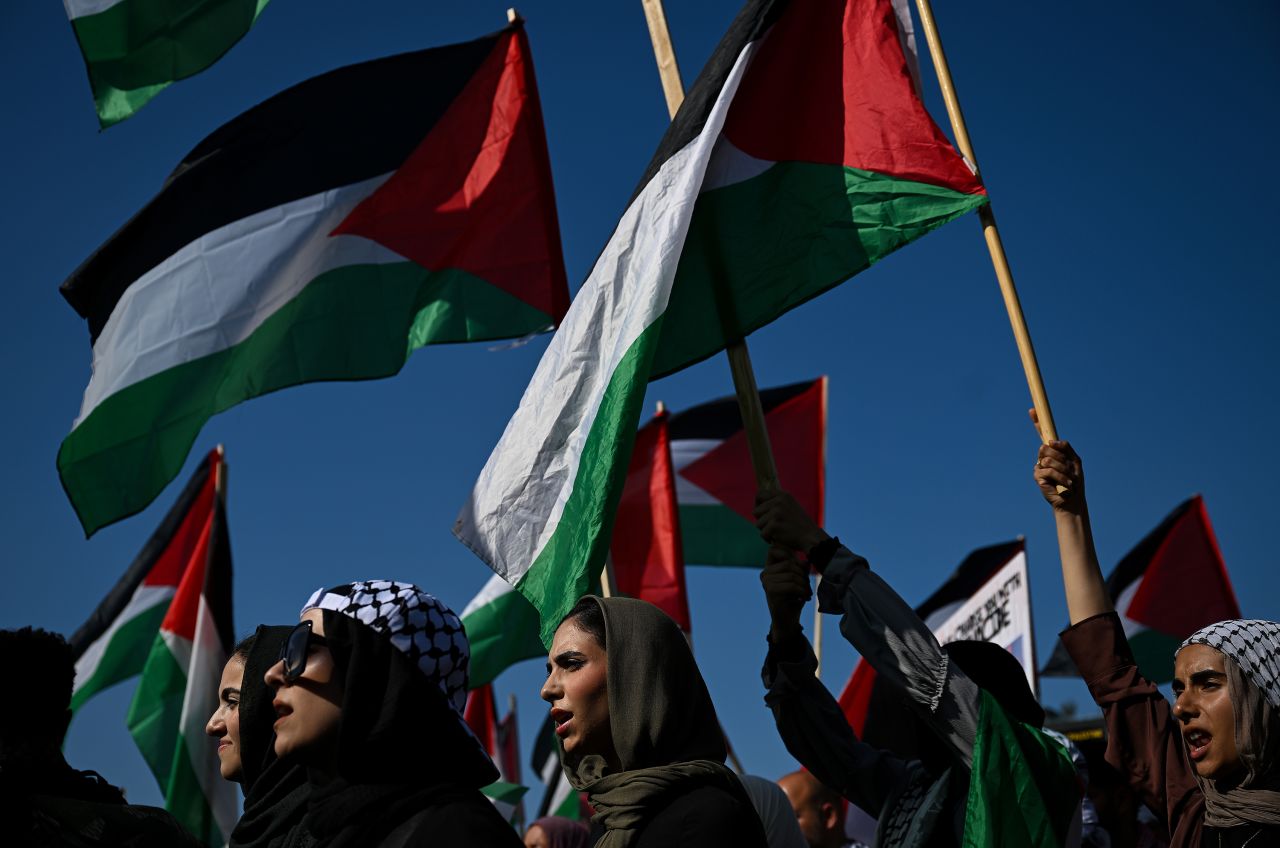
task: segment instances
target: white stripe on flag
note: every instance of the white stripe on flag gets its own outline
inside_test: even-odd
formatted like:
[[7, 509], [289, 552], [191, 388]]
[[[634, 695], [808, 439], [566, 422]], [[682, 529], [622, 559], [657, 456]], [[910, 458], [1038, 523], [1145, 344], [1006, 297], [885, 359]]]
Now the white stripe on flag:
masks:
[[468, 615], [480, 608], [490, 604], [503, 595], [513, 592], [514, 588], [499, 575], [495, 574], [485, 583], [480, 592], [465, 606], [459, 618], [465, 620]]
[[387, 179], [389, 174], [293, 201], [228, 224], [198, 238], [142, 276], [124, 292], [93, 347], [93, 371], [74, 429], [106, 398], [128, 386], [180, 364], [230, 348], [245, 339], [279, 309], [294, 299], [313, 279], [328, 270], [354, 264], [382, 264], [405, 261], [403, 257], [365, 238], [349, 235], [327, 236], [355, 207]]
[[682, 506], [708, 505], [723, 506], [723, 502], [686, 478], [680, 473], [685, 467], [696, 461], [723, 443], [721, 439], [681, 439], [670, 442], [670, 447], [675, 480], [677, 503]]
[[[604, 395], [621, 361], [639, 337], [665, 310], [695, 204], [711, 154], [735, 92], [756, 45], [748, 44], [739, 56], [707, 118], [702, 133], [663, 164], [624, 213], [616, 229], [543, 356], [518, 407], [485, 466], [455, 527], [455, 534], [508, 582], [518, 585], [554, 533], [578, 476], [582, 454]], [[647, 373], [637, 377], [647, 383]]]
[[70, 20], [99, 13], [118, 5], [127, 0], [64, 0], [64, 7]]
[[[148, 585], [144, 584], [139, 586], [125, 607], [99, 638], [89, 645], [76, 663], [75, 672], [75, 691], [79, 691], [85, 685], [91, 681], [111, 641], [122, 626], [143, 612], [168, 601], [176, 593], [176, 587], [169, 585]], [[150, 647], [154, 638], [154, 633], [135, 649], [145, 653]]]
[[[186, 664], [187, 682], [179, 725], [182, 743], [186, 746], [195, 775], [223, 838], [228, 838], [238, 818], [238, 798], [233, 784], [222, 779], [215, 741], [205, 733], [205, 726], [219, 703], [218, 685], [228, 657], [222, 645], [212, 613], [202, 595], [200, 599], [193, 644], [188, 644], [189, 656]], [[175, 636], [168, 644], [186, 641]]]

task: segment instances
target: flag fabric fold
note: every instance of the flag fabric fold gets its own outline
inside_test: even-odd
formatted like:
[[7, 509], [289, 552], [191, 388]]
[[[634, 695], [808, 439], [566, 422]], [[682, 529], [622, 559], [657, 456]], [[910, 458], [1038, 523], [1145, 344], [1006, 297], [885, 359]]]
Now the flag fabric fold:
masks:
[[672, 618], [685, 633], [692, 632], [681, 542], [667, 413], [660, 412], [637, 433], [627, 477], [619, 503], [610, 546], [616, 592], [652, 603]]
[[158, 194], [63, 283], [62, 294], [89, 324], [94, 368], [78, 417], [57, 454], [60, 478], [87, 534], [144, 508], [176, 474], [200, 429], [211, 416], [247, 399], [304, 382], [382, 378], [399, 372], [411, 352], [423, 345], [522, 337], [551, 328], [564, 316], [568, 298], [546, 143], [527, 39], [520, 25], [474, 41], [383, 58], [334, 70], [279, 93], [216, 130], [181, 161]]
[[646, 386], [651, 379], [693, 364], [847, 278], [912, 240], [986, 202], [985, 191], [929, 117], [913, 89], [890, 0], [841, 5], [755, 0], [743, 8], [684, 101], [639, 186], [550, 345], [454, 526], [457, 537], [531, 601], [540, 613], [544, 643], [604, 562]]
[[81, 50], [88, 74], [100, 126], [105, 129], [130, 117], [173, 82], [198, 74], [216, 62], [252, 28], [270, 0], [191, 0], [178, 4], [163, 0], [64, 0], [64, 5]]
[[[1176, 507], [1162, 522], [1125, 555], [1106, 580], [1108, 592], [1121, 620], [1139, 668], [1149, 680], [1165, 684], [1173, 679], [1173, 657], [1183, 640], [1202, 627], [1221, 620], [1241, 618], [1240, 609], [1202, 497], [1197, 494]], [[1074, 677], [1079, 673], [1059, 641], [1040, 674], [1045, 676]]]

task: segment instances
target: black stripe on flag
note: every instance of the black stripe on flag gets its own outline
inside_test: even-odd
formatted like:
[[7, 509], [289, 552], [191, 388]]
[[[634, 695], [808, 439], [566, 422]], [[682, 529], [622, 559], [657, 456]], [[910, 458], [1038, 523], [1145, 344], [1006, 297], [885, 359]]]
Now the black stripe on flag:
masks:
[[[71, 637], [69, 641], [77, 661], [91, 644], [101, 637], [126, 607], [140, 585], [172, 542], [173, 537], [202, 491], [210, 474], [210, 459], [207, 455], [197, 468], [170, 510], [121, 578], [84, 623]], [[228, 566], [228, 604], [230, 596]]]
[[634, 202], [644, 188], [666, 161], [700, 135], [730, 73], [745, 47], [763, 36], [789, 5], [788, 0], [750, 0], [737, 15], [687, 94], [680, 108], [663, 137], [653, 158], [647, 168], [628, 205]]
[[[740, 410], [736, 396], [727, 396], [700, 405], [671, 416], [668, 425], [669, 436], [672, 441], [688, 439], [726, 439], [743, 428]], [[812, 388], [817, 381], [811, 380], [763, 390], [759, 392], [763, 408], [766, 415], [776, 407]]]
[[336, 69], [286, 89], [223, 125], [191, 151], [169, 176], [160, 192], [71, 274], [60, 288], [64, 297], [89, 324], [91, 339], [95, 341], [122, 294], [142, 275], [202, 235], [233, 222], [284, 203], [393, 172], [408, 158], [489, 56], [509, 28], [473, 41], [391, 56]]
[[[224, 653], [229, 657], [236, 643], [233, 615], [232, 572], [232, 559], [224, 498], [220, 493], [215, 496], [213, 524], [207, 556], [203, 590], [203, 596], [212, 616]], [[226, 466], [224, 462], [222, 474], [226, 475]]]

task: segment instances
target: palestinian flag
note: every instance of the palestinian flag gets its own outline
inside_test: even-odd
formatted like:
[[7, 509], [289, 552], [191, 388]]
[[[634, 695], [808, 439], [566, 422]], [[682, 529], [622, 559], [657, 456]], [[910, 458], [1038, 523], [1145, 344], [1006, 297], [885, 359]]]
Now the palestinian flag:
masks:
[[[1135, 658], [1145, 677], [1159, 684], [1173, 680], [1174, 655], [1183, 640], [1205, 625], [1242, 616], [1201, 495], [1197, 495], [1182, 503], [1120, 561], [1107, 580], [1108, 592], [1119, 615]], [[1079, 672], [1060, 642], [1040, 673], [1044, 676], [1075, 677]]]
[[178, 4], [167, 0], [64, 0], [64, 5], [83, 54], [100, 125], [103, 129], [130, 117], [172, 82], [192, 76], [213, 64], [248, 32], [265, 8], [269, 0], [186, 0]]
[[890, 0], [850, 0], [844, 4], [751, 0], [734, 21], [676, 116], [627, 209], [559, 328], [454, 528], [460, 539], [539, 608], [544, 641], [603, 564], [648, 381], [703, 359], [923, 234], [987, 202], [983, 188], [929, 117], [912, 86]]
[[[671, 416], [671, 451], [676, 470], [676, 487], [685, 558], [689, 564], [763, 567], [768, 549], [754, 526], [755, 478], [737, 399], [731, 396], [698, 406]], [[764, 390], [760, 394], [780, 481], [820, 526], [824, 523], [826, 431], [828, 379], [824, 376], [815, 380]]]
[[176, 474], [205, 420], [243, 400], [308, 381], [367, 379], [395, 375], [413, 350], [424, 345], [515, 337], [550, 328], [562, 318], [568, 301], [545, 139], [525, 32], [517, 25], [472, 42], [394, 56], [341, 68], [288, 89], [224, 125], [184, 158], [158, 195], [66, 280], [62, 293], [89, 324], [94, 368], [78, 418], [58, 453], [58, 472], [87, 533], [143, 509]]
[[499, 721], [492, 684], [487, 684], [469, 691], [464, 711], [464, 718], [498, 769], [500, 779], [482, 790], [500, 810], [508, 821], [522, 825], [523, 813], [522, 797], [527, 790], [521, 783], [517, 721], [514, 696], [511, 695], [509, 713]]
[[521, 814], [522, 798], [528, 792], [528, 787], [503, 781], [497, 781], [481, 788], [480, 792], [487, 797], [502, 816], [515, 827], [522, 828]]
[[470, 646], [469, 687], [476, 689], [490, 683], [505, 669], [522, 660], [546, 656], [546, 649], [540, 640], [538, 611], [527, 600], [498, 575], [493, 575], [477, 595], [464, 608], [461, 618]]
[[662, 609], [688, 634], [691, 628], [679, 524], [667, 413], [663, 410], [638, 432], [618, 509], [610, 547], [616, 590], [622, 594], [647, 601]]
[[118, 683], [142, 673], [149, 651], [179, 585], [196, 554], [213, 511], [217, 471], [222, 462], [221, 453], [215, 449], [201, 463], [160, 525], [122, 577], [88, 619], [69, 640], [76, 657], [76, 681], [71, 703], [72, 710], [76, 710], [92, 696]]
[[219, 703], [218, 684], [235, 642], [232, 612], [232, 566], [222, 490], [217, 491], [211, 508], [198, 524], [198, 533], [172, 600], [149, 647], [142, 673], [126, 719], [130, 732], [161, 787], [167, 809], [196, 837], [210, 846], [224, 846], [238, 817], [238, 794], [232, 784], [221, 778], [216, 747], [205, 733], [205, 725]]
[[557, 816], [579, 821], [586, 821], [592, 814], [584, 795], [574, 790], [569, 783], [562, 767], [560, 747], [554, 732], [554, 724], [548, 715], [540, 730], [536, 741], [531, 764], [533, 772], [541, 777], [545, 788], [536, 818], [548, 816]]
[[[875, 669], [861, 658], [837, 701], [858, 738], [876, 747], [889, 750], [908, 758], [919, 758], [920, 744], [915, 735], [916, 723], [901, 721], [905, 703], [895, 690], [878, 682]], [[944, 584], [915, 609], [917, 616], [932, 630], [936, 631], [1009, 564], [1025, 554], [1025, 545], [1022, 539], [978, 549], [970, 553]]]
[[962, 844], [963, 848], [1066, 848], [1071, 825], [1079, 818], [1079, 806], [1083, 790], [1068, 752], [1059, 742], [1032, 725], [1021, 723], [1004, 712], [992, 695], [982, 690]]

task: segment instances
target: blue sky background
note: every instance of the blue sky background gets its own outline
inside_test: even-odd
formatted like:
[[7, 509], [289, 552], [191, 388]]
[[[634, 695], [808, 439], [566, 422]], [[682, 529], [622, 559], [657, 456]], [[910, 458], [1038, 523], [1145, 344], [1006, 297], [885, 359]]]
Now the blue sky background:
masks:
[[[1061, 434], [1085, 456], [1098, 548], [1106, 570], [1188, 494], [1203, 492], [1245, 616], [1280, 619], [1272, 473], [1278, 354], [1276, 108], [1266, 105], [1280, 86], [1280, 11], [1261, 0], [1223, 7], [1186, 2], [1035, 4], [998, 0], [977, 4], [938, 3], [936, 14], [1024, 304]], [[74, 631], [119, 577], [178, 493], [176, 483], [147, 511], [85, 540], [56, 476], [54, 456], [78, 409], [91, 361], [86, 327], [57, 293], [58, 283], [154, 193], [174, 164], [210, 131], [281, 88], [345, 63], [472, 38], [505, 24], [505, 4], [273, 0], [252, 32], [210, 71], [168, 89], [132, 120], [100, 134], [78, 49], [59, 3], [20, 2], [0, 6], [0, 62], [6, 79], [1, 247], [8, 268], [0, 347], [0, 442], [7, 446], [0, 523], [0, 624]], [[1040, 657], [1046, 656], [1065, 617], [1052, 520], [1030, 479], [1037, 441], [1026, 419], [1027, 389], [975, 215], [940, 230], [752, 336], [751, 351], [761, 386], [831, 375], [827, 526], [872, 562], [911, 603], [923, 599], [973, 547], [1026, 536]], [[217, 442], [227, 447], [237, 631], [292, 619], [315, 587], [375, 576], [414, 580], [460, 610], [491, 573], [448, 530], [547, 344], [543, 337], [517, 350], [490, 351], [483, 345], [422, 349], [394, 380], [296, 387], [234, 408], [207, 425], [182, 476]], [[571, 287], [576, 290], [612, 229], [668, 122], [640, 3], [528, 2], [524, 5], [544, 109]], [[768, 618], [753, 571], [694, 569], [689, 576], [696, 652], [729, 735], [749, 770], [772, 778], [794, 768], [762, 703], [759, 675]], [[160, 794], [123, 725], [133, 686], [126, 683], [92, 701], [73, 723], [67, 757], [126, 786], [133, 801], [160, 803]], [[681, 0], [667, 10], [686, 84], [690, 84], [738, 8], [731, 0]], [[651, 385], [648, 398], [678, 410], [733, 391], [725, 359], [718, 357]], [[525, 663], [497, 680], [499, 699], [516, 694], [526, 752], [542, 716], [540, 662]], [[856, 658], [828, 620], [824, 679], [838, 692]], [[1078, 681], [1046, 681], [1045, 702], [1094, 709]], [[947, 123], [927, 55], [922, 56], [926, 100], [937, 121]]]

